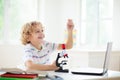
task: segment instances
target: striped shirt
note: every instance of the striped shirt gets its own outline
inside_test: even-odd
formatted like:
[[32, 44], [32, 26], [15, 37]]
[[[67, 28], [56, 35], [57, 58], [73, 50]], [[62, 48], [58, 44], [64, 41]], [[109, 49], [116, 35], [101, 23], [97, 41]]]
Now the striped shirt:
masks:
[[53, 51], [57, 49], [58, 45], [59, 44], [52, 43], [45, 41], [44, 41], [42, 45], [42, 49], [40, 50], [36, 49], [32, 44], [28, 44], [25, 46], [24, 53], [25, 51], [23, 59], [24, 61], [24, 63], [29, 60], [30, 60], [34, 63], [39, 64], [49, 64], [50, 60], [50, 55]]

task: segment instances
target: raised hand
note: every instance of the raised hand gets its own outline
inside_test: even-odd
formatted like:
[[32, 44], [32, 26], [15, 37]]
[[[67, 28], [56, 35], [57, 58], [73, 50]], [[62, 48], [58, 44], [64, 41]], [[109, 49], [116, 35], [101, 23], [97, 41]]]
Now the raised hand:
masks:
[[67, 26], [68, 31], [72, 31], [74, 27], [74, 23], [73, 23], [72, 19], [68, 19]]

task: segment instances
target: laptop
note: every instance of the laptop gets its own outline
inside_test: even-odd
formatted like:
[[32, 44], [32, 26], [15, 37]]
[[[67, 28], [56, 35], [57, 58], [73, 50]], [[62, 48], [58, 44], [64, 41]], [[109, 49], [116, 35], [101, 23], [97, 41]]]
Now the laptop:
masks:
[[[85, 75], [83, 74], [88, 75], [105, 75], [103, 74], [107, 73], [108, 69], [108, 67], [110, 55], [112, 48], [112, 42], [108, 42], [107, 45], [107, 47], [104, 60], [103, 68], [102, 69], [94, 68], [80, 68], [71, 70], [71, 73], [74, 74], [82, 74]], [[98, 63], [99, 65], [99, 62]]]

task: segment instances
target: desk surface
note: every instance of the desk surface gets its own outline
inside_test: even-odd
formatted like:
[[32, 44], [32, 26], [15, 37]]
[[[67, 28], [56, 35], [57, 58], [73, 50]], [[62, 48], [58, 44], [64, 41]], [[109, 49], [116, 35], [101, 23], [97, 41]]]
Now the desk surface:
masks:
[[[59, 76], [62, 77], [64, 80], [84, 80], [84, 79], [87, 79], [87, 80], [103, 80], [107, 78], [108, 80], [113, 80], [113, 79], [110, 79], [110, 78], [118, 78], [114, 80], [120, 80], [120, 72], [117, 72], [117, 71], [111, 71], [109, 70], [108, 73], [102, 76], [97, 76], [96, 75], [94, 76], [94, 75], [76, 75], [76, 74], [72, 74], [71, 71], [69, 73], [61, 73], [61, 72], [47, 71], [48, 75], [51, 75], [52, 76], [53, 75]], [[0, 72], [0, 74], [2, 73]], [[103, 79], [103, 78], [105, 78]], [[109, 78], [109, 79], [108, 78]]]
[[80, 75], [72, 74], [71, 72], [67, 73], [53, 72], [52, 71], [48, 73], [51, 75], [52, 73], [52, 75], [56, 75], [61, 77], [65, 79], [63, 80], [79, 80], [83, 79], [81, 80], [85, 79], [90, 80], [91, 78], [91, 80], [95, 79], [96, 80], [100, 79], [103, 80], [103, 78], [118, 78], [118, 80], [120, 80], [120, 72], [115, 71], [111, 71], [109, 70], [107, 74], [106, 72], [106, 74], [102, 76], [90, 75]]

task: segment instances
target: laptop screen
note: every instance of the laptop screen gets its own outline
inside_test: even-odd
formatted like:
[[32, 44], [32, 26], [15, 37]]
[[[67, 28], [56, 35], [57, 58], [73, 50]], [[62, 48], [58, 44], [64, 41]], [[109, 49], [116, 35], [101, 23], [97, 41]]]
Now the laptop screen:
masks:
[[109, 63], [110, 55], [112, 48], [112, 42], [108, 42], [107, 44], [107, 48], [105, 56], [104, 64], [103, 68], [103, 72], [106, 73], [108, 69]]

